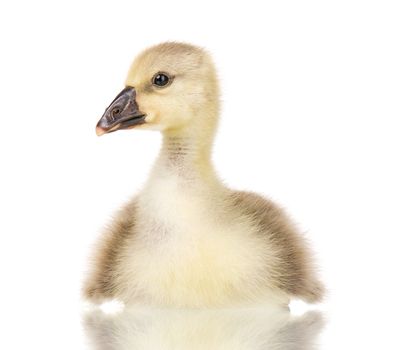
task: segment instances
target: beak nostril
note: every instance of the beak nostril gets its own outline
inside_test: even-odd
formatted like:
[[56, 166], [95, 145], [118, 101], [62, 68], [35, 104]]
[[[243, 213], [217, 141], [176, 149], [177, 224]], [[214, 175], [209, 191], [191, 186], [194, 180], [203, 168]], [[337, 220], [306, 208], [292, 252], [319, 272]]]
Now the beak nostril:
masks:
[[116, 120], [116, 116], [120, 114], [121, 111], [119, 107], [114, 107], [111, 112], [110, 114], [110, 118], [113, 122], [114, 121]]

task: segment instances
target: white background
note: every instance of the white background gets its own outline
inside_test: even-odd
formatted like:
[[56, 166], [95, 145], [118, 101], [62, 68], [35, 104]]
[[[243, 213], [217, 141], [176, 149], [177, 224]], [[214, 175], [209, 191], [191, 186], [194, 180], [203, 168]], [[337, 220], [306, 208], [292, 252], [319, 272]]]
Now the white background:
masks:
[[122, 88], [127, 70], [135, 54], [147, 46], [166, 40], [186, 41], [204, 46], [213, 54], [222, 82], [222, 118], [214, 153], [215, 164], [222, 178], [233, 188], [253, 190], [267, 195], [285, 207], [313, 243], [330, 294], [321, 307], [329, 321], [322, 337], [323, 349], [400, 348], [402, 300], [403, 169], [402, 164], [403, 134], [403, 10], [400, 1], [249, 1], [245, 2], [115, 1], [111, 2], [57, 1], [3, 1], [0, 6], [0, 96], [1, 100], [0, 123], [1, 180], [0, 185], [0, 296], [1, 348], [85, 349], [81, 332], [79, 291], [91, 245], [114, 210], [140, 188], [158, 151], [160, 136], [154, 132], [119, 132], [99, 138], [95, 136], [95, 125], [105, 108]]

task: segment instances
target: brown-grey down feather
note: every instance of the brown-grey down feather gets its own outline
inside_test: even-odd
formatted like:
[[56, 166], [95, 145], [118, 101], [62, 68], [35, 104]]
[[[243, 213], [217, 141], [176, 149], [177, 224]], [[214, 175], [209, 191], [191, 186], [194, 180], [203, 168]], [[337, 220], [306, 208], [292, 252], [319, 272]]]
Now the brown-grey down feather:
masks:
[[107, 298], [113, 298], [117, 287], [114, 280], [119, 254], [125, 245], [127, 240], [133, 233], [136, 220], [136, 201], [132, 200], [117, 213], [112, 222], [101, 237], [95, 250], [95, 255], [91, 272], [84, 286], [83, 293], [85, 297], [95, 300], [101, 300]]
[[234, 205], [244, 214], [252, 218], [259, 229], [259, 233], [268, 237], [270, 244], [276, 248], [275, 250], [280, 252], [278, 258], [278, 266], [267, 272], [273, 279], [277, 283], [277, 287], [283, 290], [290, 295], [301, 298], [309, 302], [317, 302], [322, 299], [324, 291], [321, 283], [317, 280], [310, 252], [304, 238], [300, 233], [298, 233], [289, 219], [285, 214], [277, 205], [257, 194], [250, 192], [234, 191], [231, 195]]

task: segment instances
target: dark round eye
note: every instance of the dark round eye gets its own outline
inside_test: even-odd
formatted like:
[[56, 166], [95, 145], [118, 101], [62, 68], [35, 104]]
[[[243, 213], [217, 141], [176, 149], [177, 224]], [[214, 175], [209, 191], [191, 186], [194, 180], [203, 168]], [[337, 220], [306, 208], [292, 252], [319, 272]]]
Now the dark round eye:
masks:
[[157, 73], [153, 78], [152, 82], [155, 86], [162, 87], [166, 86], [170, 81], [170, 77], [167, 74], [163, 73]]

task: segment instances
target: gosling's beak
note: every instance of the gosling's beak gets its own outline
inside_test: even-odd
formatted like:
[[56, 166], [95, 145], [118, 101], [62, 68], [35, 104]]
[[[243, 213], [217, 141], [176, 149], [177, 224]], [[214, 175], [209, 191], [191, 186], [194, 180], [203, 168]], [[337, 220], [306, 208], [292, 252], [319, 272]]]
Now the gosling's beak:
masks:
[[136, 95], [136, 90], [132, 87], [127, 87], [121, 91], [105, 111], [102, 117], [99, 121], [96, 127], [96, 133], [98, 136], [121, 129], [126, 129], [145, 122], [145, 115], [139, 111], [137, 103], [135, 99]]

